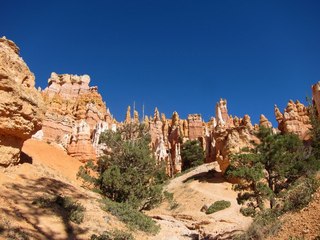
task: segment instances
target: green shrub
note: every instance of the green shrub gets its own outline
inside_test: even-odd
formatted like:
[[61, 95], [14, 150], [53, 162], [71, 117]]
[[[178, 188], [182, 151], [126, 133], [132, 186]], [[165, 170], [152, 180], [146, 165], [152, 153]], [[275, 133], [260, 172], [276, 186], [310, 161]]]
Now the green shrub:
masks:
[[108, 232], [107, 231], [102, 234], [98, 236], [94, 234], [91, 236], [90, 240], [134, 240], [134, 238], [132, 234], [121, 230], [116, 230], [110, 233]]
[[108, 232], [104, 232], [104, 233], [100, 235], [96, 235], [96, 234], [91, 235], [90, 240], [112, 240], [112, 239], [109, 233]]
[[311, 201], [313, 193], [314, 193], [319, 186], [319, 181], [318, 181], [313, 178], [303, 178], [301, 179], [300, 179], [284, 193], [284, 209], [283, 207], [284, 212], [289, 211], [297, 210], [301, 209], [306, 206]]
[[104, 205], [103, 208], [104, 210], [109, 212], [113, 215], [119, 218], [120, 221], [122, 221], [127, 224], [130, 228], [140, 230], [148, 233], [155, 234], [160, 230], [160, 228], [153, 219], [145, 215], [137, 210], [133, 209], [129, 204], [125, 203], [120, 203], [114, 202], [108, 199], [106, 199], [102, 201]]
[[248, 217], [251, 216], [249, 217], [254, 217], [256, 214], [256, 210], [252, 207], [242, 207], [241, 206], [240, 211], [243, 215]]
[[221, 210], [223, 210], [230, 207], [231, 205], [230, 201], [220, 200], [215, 202], [207, 209], [206, 214], [211, 214]]
[[276, 210], [272, 209], [268, 209], [264, 211], [257, 214], [252, 223], [246, 232], [240, 235], [238, 235], [233, 239], [238, 240], [262, 240], [277, 233], [281, 226], [281, 222], [278, 219], [280, 213]]
[[68, 219], [69, 220], [78, 224], [82, 223], [84, 218], [84, 214], [85, 208], [79, 203], [71, 198], [72, 197], [63, 196], [57, 195], [59, 196], [46, 196], [40, 197], [34, 200], [32, 203], [37, 205], [40, 207], [45, 208], [49, 208], [54, 209], [55, 206], [59, 208], [66, 215]]
[[115, 230], [113, 233], [113, 239], [116, 240], [134, 240], [134, 238], [132, 234], [130, 233], [119, 230]]
[[165, 198], [168, 202], [170, 206], [170, 210], [176, 209], [179, 205], [174, 198], [174, 194], [167, 191], [163, 191], [165, 192], [163, 194]]

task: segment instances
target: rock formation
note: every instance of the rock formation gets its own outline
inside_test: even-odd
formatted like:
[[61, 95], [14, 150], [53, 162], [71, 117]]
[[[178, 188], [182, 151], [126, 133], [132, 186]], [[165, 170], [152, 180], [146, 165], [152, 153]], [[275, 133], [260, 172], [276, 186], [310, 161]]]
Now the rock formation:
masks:
[[319, 118], [320, 114], [320, 81], [316, 83], [317, 84], [312, 85], [312, 99], [313, 103], [316, 108], [318, 116]]
[[126, 114], [124, 123], [127, 124], [131, 123], [132, 119], [131, 118], [131, 108], [132, 107], [128, 106]]
[[227, 105], [227, 101], [224, 99], [220, 99], [220, 100], [216, 105], [216, 114], [217, 124], [219, 124], [223, 125], [228, 124], [229, 117], [228, 114]]
[[266, 128], [272, 128], [272, 125], [270, 121], [268, 121], [268, 119], [262, 114], [261, 113], [260, 118], [259, 125]]
[[217, 161], [219, 165], [222, 172], [225, 172], [230, 163], [230, 155], [240, 152], [242, 148], [247, 147], [253, 147], [253, 142], [257, 142], [258, 140], [255, 135], [255, 130], [251, 123], [250, 117], [246, 114], [242, 119], [237, 117], [232, 118], [228, 116], [227, 108], [225, 100], [220, 100], [216, 107], [217, 124], [214, 128], [212, 132], [212, 136], [213, 142], [211, 145], [213, 148], [213, 161]]
[[157, 107], [154, 112], [154, 116], [149, 118], [145, 118], [145, 123], [149, 126], [151, 138], [151, 147], [159, 164], [165, 164], [167, 174], [170, 176], [181, 171], [181, 161], [180, 148], [182, 136], [181, 132], [182, 132], [181, 128], [182, 126], [177, 112], [174, 112], [170, 120], [166, 119], [165, 115], [161, 113], [161, 119]]
[[0, 133], [0, 166], [6, 166], [19, 163], [20, 157], [20, 152], [24, 141], [32, 136], [37, 131], [41, 129], [44, 110], [43, 102], [40, 94], [34, 87], [35, 81], [35, 77], [21, 57], [19, 55], [19, 49], [15, 44], [15, 43], [3, 37], [4, 38], [0, 38]]
[[275, 106], [275, 113], [276, 119], [278, 123], [278, 129], [283, 133], [293, 133], [298, 135], [300, 139], [305, 140], [309, 140], [310, 138], [310, 129], [312, 128], [307, 107], [306, 107], [301, 103], [297, 100], [298, 101], [294, 102], [290, 99], [286, 108], [282, 114], [281, 112], [277, 106]]
[[203, 122], [200, 114], [189, 114], [188, 117], [187, 122], [188, 120], [188, 138], [191, 140], [198, 140], [202, 142], [203, 142], [204, 133]]
[[86, 161], [91, 159], [95, 159], [99, 151], [98, 143], [101, 132], [107, 129], [116, 129], [115, 122], [97, 90], [97, 87], [89, 87], [90, 77], [87, 75], [80, 76], [67, 74], [60, 74], [52, 73], [48, 81], [48, 87], [42, 93], [47, 108], [42, 131], [37, 133], [34, 137], [39, 138], [45, 141], [57, 143], [67, 150], [68, 154], [82, 161]]
[[[254, 134], [257, 130], [251, 123], [250, 118], [247, 114], [242, 118], [233, 118], [228, 115], [227, 104], [226, 100], [221, 99], [216, 106], [216, 118], [211, 118], [209, 122], [205, 123], [200, 114], [189, 114], [187, 119], [181, 119], [176, 111], [173, 113], [171, 119], [167, 119], [164, 114], [160, 114], [156, 107], [153, 117], [145, 118], [144, 123], [148, 125], [150, 129], [151, 141], [151, 147], [159, 163], [163, 162], [166, 166], [167, 174], [171, 176], [181, 171], [182, 166], [181, 151], [181, 145], [188, 140], [199, 140], [205, 153], [206, 162], [218, 161], [223, 173], [229, 164], [229, 154], [238, 153], [244, 147], [252, 147], [252, 141], [258, 141]], [[269, 127], [270, 122], [263, 116], [261, 116], [261, 123]], [[129, 111], [126, 116], [130, 115]]]

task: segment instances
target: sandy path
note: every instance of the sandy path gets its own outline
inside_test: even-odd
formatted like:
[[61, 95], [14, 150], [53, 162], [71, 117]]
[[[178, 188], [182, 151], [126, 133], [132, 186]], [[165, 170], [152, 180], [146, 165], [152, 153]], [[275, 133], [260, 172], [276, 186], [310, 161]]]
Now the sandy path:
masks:
[[[186, 174], [172, 180], [166, 188], [169, 192], [174, 193], [174, 198], [179, 205], [175, 210], [169, 210], [169, 203], [163, 203], [160, 207], [148, 213], [152, 216], [161, 216], [162, 220], [158, 220], [162, 228], [161, 232], [157, 236], [149, 239], [192, 239], [193, 235], [201, 233], [203, 237], [210, 234], [213, 236], [244, 229], [251, 223], [251, 219], [243, 216], [239, 211], [240, 207], [236, 201], [237, 193], [232, 190], [232, 184], [225, 182], [220, 173], [207, 172], [211, 169], [218, 169], [217, 163], [212, 163], [203, 165]], [[208, 215], [200, 210], [205, 203], [209, 205], [218, 200], [226, 200], [231, 202], [231, 207], [227, 209]], [[177, 226], [179, 226], [180, 231], [177, 232]]]

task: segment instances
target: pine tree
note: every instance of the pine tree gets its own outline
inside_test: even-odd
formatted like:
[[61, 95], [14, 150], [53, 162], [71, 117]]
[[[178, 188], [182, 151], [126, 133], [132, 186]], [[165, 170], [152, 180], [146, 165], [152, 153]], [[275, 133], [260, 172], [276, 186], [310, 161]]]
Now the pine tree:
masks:
[[181, 152], [182, 164], [182, 170], [184, 171], [190, 168], [203, 164], [204, 160], [204, 155], [203, 150], [199, 141], [197, 140], [193, 140], [191, 141], [189, 140], [182, 144]]
[[107, 150], [105, 155], [101, 157], [96, 164], [90, 163], [80, 169], [79, 176], [86, 181], [88, 180], [96, 186], [102, 194], [115, 201], [128, 203], [135, 209], [141, 210], [151, 208], [160, 202], [162, 198], [162, 185], [166, 177], [164, 167], [157, 165], [156, 161], [151, 152], [149, 145], [151, 140], [148, 131], [144, 125], [130, 123], [125, 125], [116, 132], [108, 131], [101, 135], [100, 142], [106, 144]]
[[274, 208], [277, 199], [282, 191], [286, 189], [302, 176], [308, 173], [313, 163], [307, 153], [308, 152], [302, 141], [295, 134], [273, 134], [271, 129], [261, 128], [257, 135], [261, 142], [253, 149], [246, 149], [241, 153], [232, 156], [231, 164], [226, 173], [230, 177], [238, 178], [239, 183], [235, 185], [235, 190], [240, 191], [237, 199], [239, 204], [246, 204], [247, 208], [242, 208], [242, 212], [247, 215], [255, 216], [256, 210], [263, 210], [265, 206], [265, 201], [268, 200], [270, 208]]

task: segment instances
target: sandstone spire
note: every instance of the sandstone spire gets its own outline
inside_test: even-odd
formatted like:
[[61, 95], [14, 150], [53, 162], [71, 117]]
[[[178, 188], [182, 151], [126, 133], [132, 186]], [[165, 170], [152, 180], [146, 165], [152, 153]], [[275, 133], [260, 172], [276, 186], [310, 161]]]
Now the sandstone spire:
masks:
[[149, 117], [146, 115], [144, 119], [144, 123], [148, 125], [149, 125]]
[[260, 118], [259, 125], [266, 128], [272, 128], [272, 125], [270, 121], [268, 121], [268, 119], [262, 114], [261, 113]]
[[283, 118], [283, 114], [282, 114], [277, 106], [278, 105], [274, 105], [274, 111], [277, 122], [280, 123], [280, 120], [281, 122]]
[[160, 115], [157, 107], [156, 106], [154, 113], [154, 119], [155, 123], [156, 121], [160, 121]]
[[138, 124], [140, 121], [139, 120], [139, 116], [138, 111], [134, 110], [134, 123]]
[[164, 113], [162, 113], [161, 116], [161, 120], [164, 124], [166, 121], [166, 117]]
[[128, 106], [125, 118], [125, 122], [126, 124], [130, 124], [131, 122], [131, 108], [132, 107]]
[[216, 105], [216, 112], [217, 124], [225, 125], [227, 122], [229, 118], [228, 113], [227, 106], [227, 102], [226, 100], [221, 98], [219, 102]]
[[176, 126], [179, 125], [180, 118], [179, 117], [178, 113], [175, 111], [174, 110], [172, 117], [172, 126]]

